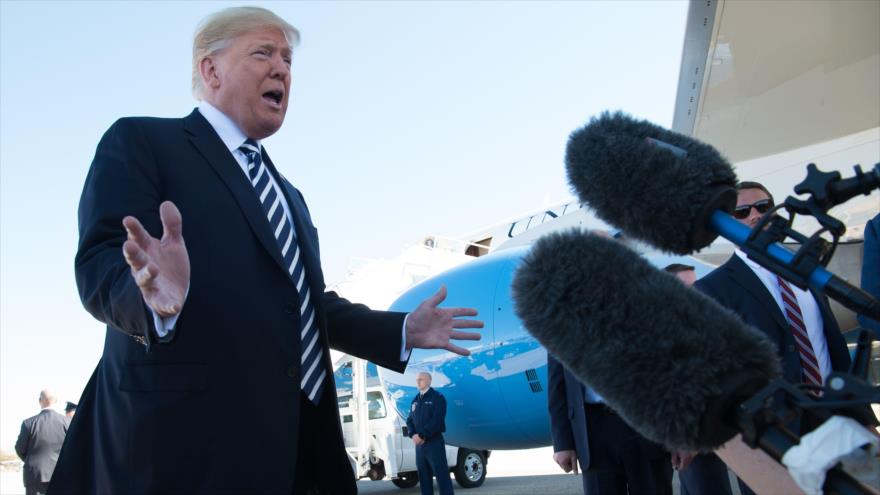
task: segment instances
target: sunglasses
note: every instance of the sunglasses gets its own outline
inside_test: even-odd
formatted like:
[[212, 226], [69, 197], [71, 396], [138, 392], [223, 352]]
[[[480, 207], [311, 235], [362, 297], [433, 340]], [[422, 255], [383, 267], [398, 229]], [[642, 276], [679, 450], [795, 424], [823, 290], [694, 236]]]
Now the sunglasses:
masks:
[[738, 219], [744, 219], [748, 217], [753, 206], [759, 213], [764, 214], [774, 207], [773, 201], [769, 199], [763, 199], [752, 204], [740, 205], [735, 208], [733, 212], [733, 216]]

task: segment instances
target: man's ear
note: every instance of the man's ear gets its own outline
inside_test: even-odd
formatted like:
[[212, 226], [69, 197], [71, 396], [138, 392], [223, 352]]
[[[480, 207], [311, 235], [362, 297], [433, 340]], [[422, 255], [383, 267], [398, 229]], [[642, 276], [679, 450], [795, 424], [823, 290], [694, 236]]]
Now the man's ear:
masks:
[[199, 70], [202, 80], [204, 86], [216, 89], [220, 86], [219, 68], [218, 67], [215, 58], [212, 56], [205, 56], [199, 63]]

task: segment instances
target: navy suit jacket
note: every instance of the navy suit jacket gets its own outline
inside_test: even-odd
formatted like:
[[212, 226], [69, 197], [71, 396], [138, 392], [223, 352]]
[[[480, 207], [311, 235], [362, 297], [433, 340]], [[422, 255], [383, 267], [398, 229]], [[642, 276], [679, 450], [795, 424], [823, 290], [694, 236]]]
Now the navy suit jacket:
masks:
[[18, 439], [15, 445], [16, 454], [24, 461], [23, 472], [24, 486], [36, 486], [50, 481], [54, 469], [68, 429], [69, 421], [67, 417], [51, 409], [44, 409], [38, 414], [23, 421]]
[[[861, 276], [861, 288], [876, 298], [880, 300], [880, 213], [867, 223], [864, 230], [863, 261]], [[863, 315], [858, 315], [858, 320], [862, 327], [873, 330], [875, 332], [880, 332], [880, 320], [871, 319]]]
[[418, 393], [411, 403], [411, 410], [407, 420], [408, 435], [411, 437], [417, 433], [426, 442], [436, 439], [442, 439], [442, 434], [445, 430], [446, 402], [444, 396], [432, 388], [428, 388], [423, 397]]
[[[786, 319], [773, 298], [757, 275], [737, 256], [733, 255], [728, 261], [696, 282], [695, 286], [724, 306], [734, 311], [748, 324], [764, 333], [776, 344], [786, 380], [795, 383], [801, 383], [801, 364], [796, 344]], [[848, 371], [851, 361], [847, 346], [825, 296], [811, 289], [822, 316], [824, 333], [832, 369], [836, 371]]]
[[[297, 291], [282, 264], [280, 253], [258, 199], [241, 168], [205, 118], [196, 110], [183, 119], [127, 118], [117, 121], [102, 138], [85, 183], [79, 209], [80, 242], [75, 261], [76, 281], [83, 304], [94, 317], [107, 324], [103, 355], [83, 393], [50, 487], [50, 493], [292, 493], [296, 473], [300, 402], [300, 317]], [[280, 185], [290, 206], [316, 312], [322, 344], [401, 372], [406, 367], [399, 357], [404, 313], [376, 312], [326, 292], [320, 264], [318, 237], [302, 195], [279, 174], [264, 152], [264, 160]], [[163, 235], [158, 206], [167, 199], [175, 202], [183, 217], [183, 234], [191, 264], [191, 280], [188, 295], [173, 333], [161, 343], [153, 327], [153, 319], [121, 254], [126, 234], [121, 222], [127, 214], [137, 217], [154, 238]], [[323, 416], [318, 427], [327, 449], [344, 449], [338, 415]], [[329, 352], [324, 352], [322, 365], [329, 373], [322, 400], [336, 402]], [[349, 465], [338, 466], [339, 476], [352, 476]]]
[[548, 407], [550, 415], [551, 431], [554, 452], [566, 450], [575, 450], [581, 469], [584, 494], [591, 494], [597, 493], [597, 488], [593, 482], [593, 474], [588, 471], [590, 464], [590, 456], [587, 425], [584, 404], [584, 385], [567, 369], [552, 356], [548, 353], [547, 357], [548, 367]]

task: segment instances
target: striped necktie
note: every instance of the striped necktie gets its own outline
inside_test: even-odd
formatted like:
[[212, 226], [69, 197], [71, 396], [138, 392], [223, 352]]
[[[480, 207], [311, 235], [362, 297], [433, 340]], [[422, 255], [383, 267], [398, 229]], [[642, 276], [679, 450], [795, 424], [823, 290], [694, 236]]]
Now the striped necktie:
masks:
[[812, 385], [821, 386], [823, 381], [817, 360], [804, 323], [802, 314], [795, 295], [790, 286], [781, 277], [776, 276], [782, 297], [785, 316], [798, 347], [801, 365], [803, 382]]
[[309, 284], [305, 280], [305, 270], [293, 225], [280, 204], [281, 199], [270, 179], [270, 172], [262, 160], [260, 149], [254, 140], [248, 139], [238, 148], [248, 159], [248, 175], [258, 197], [280, 250], [284, 264], [288, 269], [288, 273], [295, 285], [300, 301], [301, 343], [301, 389], [315, 405], [320, 401], [322, 386], [327, 370], [321, 364], [323, 353], [310, 292]]

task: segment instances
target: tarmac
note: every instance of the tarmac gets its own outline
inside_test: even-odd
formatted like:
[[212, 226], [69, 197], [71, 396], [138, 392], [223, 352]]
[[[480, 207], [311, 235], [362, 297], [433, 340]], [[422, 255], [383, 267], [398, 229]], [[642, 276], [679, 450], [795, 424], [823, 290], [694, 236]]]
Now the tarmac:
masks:
[[[514, 451], [493, 451], [487, 464], [487, 478], [481, 487], [464, 490], [453, 480], [453, 488], [461, 495], [582, 495], [582, 486], [579, 476], [562, 473], [559, 467], [552, 461], [552, 447]], [[405, 495], [420, 494], [420, 489], [418, 485], [412, 488], [401, 489], [393, 485], [392, 481], [373, 481], [365, 479], [357, 483], [359, 494], [382, 495]], [[21, 495], [25, 493], [20, 469], [9, 469], [8, 465], [6, 469], [0, 469], [0, 495]], [[679, 495], [679, 484], [676, 476], [673, 482], [673, 494]], [[735, 495], [740, 494], [738, 489], [733, 482]], [[435, 482], [435, 494], [439, 492]]]

